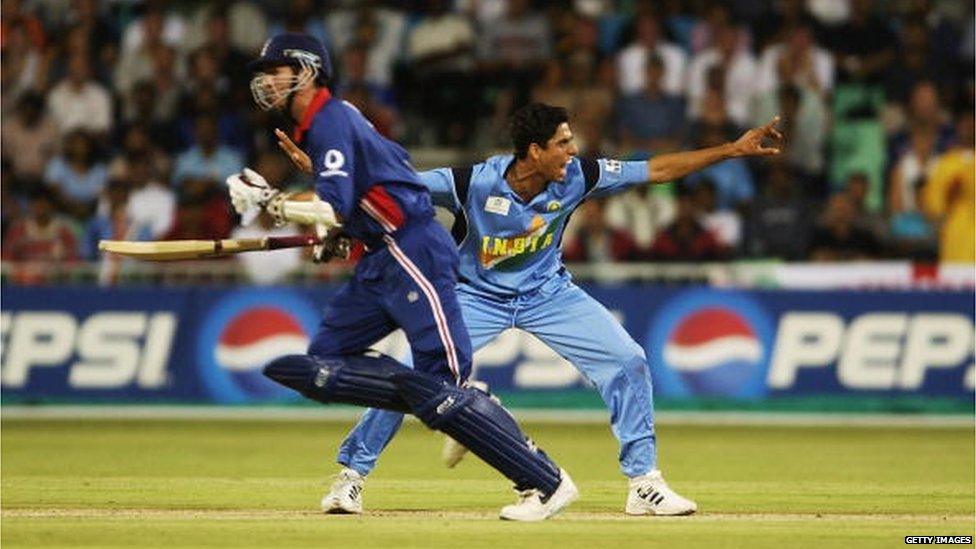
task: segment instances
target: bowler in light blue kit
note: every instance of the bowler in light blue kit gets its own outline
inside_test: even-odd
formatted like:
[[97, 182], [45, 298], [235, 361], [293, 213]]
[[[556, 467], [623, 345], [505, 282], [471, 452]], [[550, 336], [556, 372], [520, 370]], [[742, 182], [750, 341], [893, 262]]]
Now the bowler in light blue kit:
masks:
[[[659, 155], [646, 162], [579, 159], [565, 109], [534, 103], [519, 110], [512, 121], [513, 154], [494, 156], [471, 167], [438, 169], [420, 173], [421, 181], [429, 188], [435, 204], [453, 211], [457, 219], [452, 231], [460, 251], [458, 298], [474, 351], [486, 345], [506, 329], [518, 328], [534, 335], [579, 369], [597, 388], [610, 411], [612, 429], [620, 444], [619, 462], [622, 471], [630, 480], [625, 512], [634, 515], [681, 515], [694, 513], [698, 506], [669, 488], [658, 468], [651, 379], [646, 354], [605, 307], [576, 286], [561, 260], [560, 240], [570, 215], [584, 200], [620, 192], [641, 184], [670, 181], [729, 157], [778, 154], [779, 149], [763, 145], [764, 139], [781, 140], [775, 120], [747, 132], [735, 142], [707, 149]], [[379, 455], [401, 425], [402, 413], [369, 409], [341, 446], [337, 460], [348, 474], [357, 476], [356, 490], [350, 483], [337, 482], [331, 494], [335, 506], [361, 505], [362, 478], [372, 470]], [[466, 449], [449, 438], [444, 455], [449, 467], [458, 462]]]

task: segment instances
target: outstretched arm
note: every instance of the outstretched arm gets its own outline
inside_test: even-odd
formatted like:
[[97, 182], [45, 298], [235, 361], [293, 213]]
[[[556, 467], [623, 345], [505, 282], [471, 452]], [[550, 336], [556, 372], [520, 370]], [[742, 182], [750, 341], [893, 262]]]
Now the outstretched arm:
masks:
[[763, 156], [779, 154], [781, 150], [777, 147], [768, 147], [763, 145], [764, 140], [768, 139], [778, 142], [784, 137], [775, 127], [779, 120], [777, 115], [767, 124], [749, 130], [734, 142], [703, 149], [664, 154], [654, 157], [648, 161], [648, 171], [651, 183], [660, 183], [672, 181], [717, 162], [731, 158], [746, 156]]

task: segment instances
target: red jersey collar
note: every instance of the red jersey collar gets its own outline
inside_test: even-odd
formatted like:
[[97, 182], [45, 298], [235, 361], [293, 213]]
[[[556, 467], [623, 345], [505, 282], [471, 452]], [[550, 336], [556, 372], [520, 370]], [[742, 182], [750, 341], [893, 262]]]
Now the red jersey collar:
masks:
[[313, 98], [305, 110], [298, 126], [294, 129], [292, 139], [297, 143], [302, 141], [305, 133], [310, 127], [315, 115], [319, 112], [326, 102], [331, 99], [331, 92], [326, 88], [321, 88]]

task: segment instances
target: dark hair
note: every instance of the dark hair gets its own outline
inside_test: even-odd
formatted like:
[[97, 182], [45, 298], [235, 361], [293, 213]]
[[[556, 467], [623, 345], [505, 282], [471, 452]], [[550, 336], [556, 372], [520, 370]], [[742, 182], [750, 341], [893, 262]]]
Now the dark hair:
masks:
[[530, 145], [535, 143], [546, 149], [547, 142], [554, 136], [558, 125], [569, 121], [568, 111], [562, 107], [552, 106], [540, 103], [532, 103], [516, 111], [512, 118], [510, 129], [511, 136], [516, 158], [521, 159], [525, 158]]

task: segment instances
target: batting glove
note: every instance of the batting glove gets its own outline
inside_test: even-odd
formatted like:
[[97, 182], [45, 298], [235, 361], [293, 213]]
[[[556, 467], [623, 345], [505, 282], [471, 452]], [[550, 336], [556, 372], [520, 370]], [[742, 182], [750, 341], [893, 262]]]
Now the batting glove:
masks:
[[249, 212], [265, 208], [269, 202], [282, 192], [270, 186], [266, 180], [258, 173], [245, 167], [242, 173], [231, 175], [226, 180], [230, 197], [235, 210], [239, 215], [243, 216]]
[[320, 244], [313, 246], [312, 253], [313, 261], [317, 263], [326, 263], [334, 259], [348, 259], [351, 249], [351, 239], [337, 229], [330, 232], [326, 226], [321, 224], [316, 224], [316, 232], [321, 240]]

